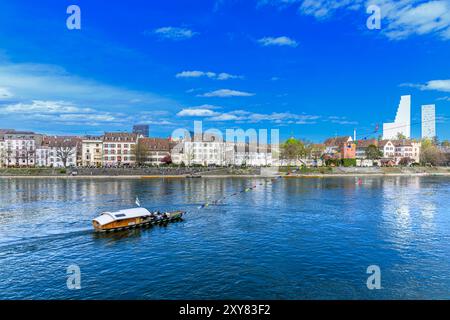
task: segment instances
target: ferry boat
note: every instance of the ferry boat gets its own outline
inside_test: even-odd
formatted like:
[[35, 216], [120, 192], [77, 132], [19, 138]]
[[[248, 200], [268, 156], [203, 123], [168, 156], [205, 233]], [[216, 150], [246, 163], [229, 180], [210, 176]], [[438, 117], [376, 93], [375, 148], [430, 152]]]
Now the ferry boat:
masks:
[[115, 212], [104, 212], [98, 217], [92, 220], [93, 226], [96, 232], [103, 232], [121, 230], [138, 227], [165, 223], [170, 222], [179, 221], [185, 213], [184, 211], [161, 212], [151, 212], [144, 208], [139, 207], [139, 208], [126, 209]]

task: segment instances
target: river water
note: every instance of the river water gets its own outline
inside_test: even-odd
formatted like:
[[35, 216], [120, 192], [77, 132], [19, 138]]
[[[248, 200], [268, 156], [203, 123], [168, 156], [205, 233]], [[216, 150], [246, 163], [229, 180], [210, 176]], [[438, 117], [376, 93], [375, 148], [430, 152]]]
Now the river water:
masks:
[[[446, 299], [450, 298], [450, 179], [443, 177], [365, 177], [359, 185], [353, 177], [315, 179], [240, 179], [236, 178], [171, 180], [105, 179], [0, 179], [0, 299]], [[167, 225], [100, 235], [92, 232], [91, 220], [103, 211], [133, 207], [137, 195], [145, 208], [162, 210], [183, 209], [189, 211], [183, 221]], [[80, 268], [81, 290], [69, 290], [67, 284], [67, 267], [74, 264]], [[380, 268], [381, 289], [369, 290], [367, 286], [367, 268], [373, 264]], [[229, 195], [257, 184], [255, 190], [230, 197], [221, 205], [198, 209], [201, 204]]]

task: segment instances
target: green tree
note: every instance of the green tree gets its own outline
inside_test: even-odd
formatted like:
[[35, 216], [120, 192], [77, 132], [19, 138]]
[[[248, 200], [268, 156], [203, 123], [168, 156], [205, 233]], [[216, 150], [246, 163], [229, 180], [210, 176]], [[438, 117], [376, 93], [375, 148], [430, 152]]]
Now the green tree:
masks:
[[397, 140], [405, 140], [406, 138], [407, 137], [403, 134], [399, 132], [398, 134], [397, 132]]
[[355, 167], [357, 163], [356, 160], [357, 159], [342, 159], [341, 162], [344, 167]]
[[428, 138], [423, 138], [421, 142], [421, 146], [422, 150], [424, 150], [433, 146], [434, 145], [432, 140]]
[[420, 155], [420, 160], [423, 165], [431, 164], [432, 165], [437, 166], [442, 165], [445, 161], [445, 157], [442, 151], [437, 147], [431, 144], [432, 145], [424, 145], [422, 142], [422, 149]]
[[325, 150], [325, 146], [320, 144], [311, 144], [309, 148], [310, 148], [309, 156], [314, 159], [316, 160], [321, 158]]
[[381, 152], [377, 146], [372, 144], [367, 147], [365, 151], [365, 154], [368, 159], [373, 160], [380, 159], [383, 155], [382, 150]]
[[445, 140], [440, 144], [444, 147], [450, 147], [450, 141], [449, 140]]
[[147, 162], [150, 151], [148, 147], [145, 143], [143, 143], [140, 141], [138, 141], [133, 150], [133, 152], [135, 156], [135, 160], [137, 165], [140, 166], [144, 165]]
[[281, 147], [282, 151], [281, 155], [283, 159], [290, 160], [297, 160], [299, 159], [306, 154], [306, 151], [304, 143], [300, 140], [294, 139], [296, 138], [291, 137], [284, 143], [283, 143]]

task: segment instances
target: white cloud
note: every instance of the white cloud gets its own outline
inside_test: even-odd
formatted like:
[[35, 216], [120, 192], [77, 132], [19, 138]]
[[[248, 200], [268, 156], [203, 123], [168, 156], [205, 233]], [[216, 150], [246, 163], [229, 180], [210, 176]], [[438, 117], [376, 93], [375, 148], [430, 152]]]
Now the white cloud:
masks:
[[360, 9], [362, 4], [365, 0], [304, 0], [299, 7], [299, 13], [306, 15], [311, 15], [318, 19], [322, 19], [327, 17], [334, 13], [337, 10], [343, 8], [354, 10], [356, 9]]
[[218, 74], [214, 72], [193, 71], [184, 71], [177, 74], [176, 75], [177, 78], [195, 78], [206, 77], [211, 79], [222, 80], [235, 79], [242, 78], [242, 76], [234, 75], [227, 73], [220, 73]]
[[59, 120], [66, 121], [80, 121], [81, 124], [85, 121], [107, 122], [120, 121], [114, 115], [110, 114], [87, 114], [89, 115], [83, 114], [63, 114], [59, 115]]
[[[150, 92], [132, 90], [83, 78], [70, 74], [60, 67], [40, 64], [15, 64], [3, 59], [0, 63], [0, 121], [4, 126], [8, 125], [19, 128], [26, 126], [39, 130], [44, 124], [60, 128], [62, 132], [67, 132], [69, 126], [77, 126], [81, 128], [95, 126], [99, 128], [128, 128], [130, 123], [151, 122], [161, 125], [169, 125], [169, 115], [157, 113], [163, 108], [170, 116], [180, 103]], [[145, 113], [151, 109], [151, 116]]]
[[169, 27], [171, 26], [168, 27], [162, 27], [154, 30], [155, 34], [162, 38], [174, 40], [182, 40], [189, 39], [199, 34], [196, 32], [186, 28], [174, 27]]
[[317, 123], [314, 121], [320, 119], [321, 116], [301, 114], [295, 114], [287, 112], [283, 113], [272, 113], [268, 114], [258, 113], [254, 113], [243, 110], [237, 110], [226, 112], [222, 112], [214, 111], [206, 105], [207, 106], [203, 106], [183, 109], [176, 115], [182, 117], [202, 117], [209, 121], [218, 122], [222, 122], [233, 121], [241, 123], [248, 123], [271, 122], [277, 124], [291, 123], [302, 124], [310, 124]]
[[446, 0], [430, 1], [426, 2], [415, 0], [392, 1], [384, 0], [369, 0], [367, 4], [375, 4], [381, 7], [382, 16], [385, 21], [386, 28], [384, 32], [390, 39], [404, 39], [412, 35], [436, 34], [445, 39], [450, 39], [449, 35], [450, 31], [450, 1]]
[[199, 96], [206, 97], [246, 97], [253, 96], [256, 94], [252, 93], [239, 91], [227, 89], [222, 89], [214, 91], [205, 93]]
[[214, 105], [206, 104], [202, 104], [204, 105], [197, 106], [194, 108], [207, 109], [213, 109], [211, 110], [219, 109], [223, 109], [221, 108], [223, 107]]
[[68, 113], [91, 113], [96, 111], [89, 108], [80, 108], [72, 105], [72, 104], [62, 101], [42, 101], [36, 100], [29, 103], [20, 103], [8, 105], [0, 109], [3, 113], [36, 113], [45, 114]]
[[311, 115], [299, 114], [295, 114], [288, 112], [284, 112], [282, 113], [278, 113], [264, 114], [254, 113], [247, 115], [247, 118], [249, 122], [254, 122], [269, 121], [281, 123], [281, 122], [290, 120], [301, 121], [307, 123], [308, 121], [312, 121], [316, 120], [320, 118], [319, 116]]
[[222, 122], [225, 121], [233, 121], [242, 120], [242, 118], [234, 114], [228, 113], [224, 113], [210, 118], [209, 120], [212, 121]]
[[178, 111], [177, 116], [182, 117], [209, 117], [217, 115], [217, 113], [211, 110], [202, 108], [188, 108], [186, 109], [182, 109], [179, 113]]
[[197, 78], [206, 76], [210, 78], [209, 73], [207, 73], [200, 71], [184, 71], [177, 74], [176, 75], [177, 78]]
[[327, 120], [326, 121], [336, 124], [345, 125], [356, 125], [359, 123], [356, 121], [352, 121], [347, 119], [347, 117], [333, 116], [329, 116]]
[[284, 36], [279, 36], [281, 37], [265, 37], [258, 40], [258, 44], [259, 43], [264, 46], [284, 46], [297, 47], [298, 43], [294, 40], [288, 37]]
[[61, 127], [68, 126], [95, 127], [115, 126], [119, 128], [128, 127], [130, 123], [142, 123], [169, 126], [176, 125], [167, 119], [171, 115], [166, 111], [144, 111], [131, 114], [126, 114], [119, 112], [102, 111], [86, 107], [80, 107], [72, 103], [64, 101], [44, 101], [36, 100], [29, 102], [22, 102], [0, 106], [0, 112], [4, 121], [14, 121], [31, 123], [37, 126], [41, 126], [43, 122], [55, 124]]
[[335, 124], [346, 125], [358, 125], [358, 122], [357, 121], [341, 120], [332, 120], [331, 122]]
[[448, 80], [433, 80], [428, 82], [423, 86], [422, 87], [423, 90], [433, 90], [437, 91], [450, 92], [450, 79], [446, 79]]
[[448, 80], [431, 80], [424, 84], [410, 84], [412, 83], [401, 84], [401, 86], [418, 88], [423, 91], [428, 90], [446, 92], [450, 92], [450, 79], [446, 79]]
[[27, 103], [23, 102], [1, 106], [0, 109], [1, 114], [6, 118], [12, 118], [16, 120], [37, 122], [37, 123], [45, 121], [67, 125], [98, 125], [108, 123], [126, 123], [130, 121], [130, 118], [123, 114], [119, 113], [105, 112], [89, 108], [75, 106], [71, 103], [63, 101], [44, 101], [36, 100]]
[[220, 73], [217, 75], [217, 79], [220, 80], [237, 79], [242, 78], [242, 76], [234, 75], [226, 73]]
[[289, 5], [296, 5], [300, 14], [305, 15], [312, 16], [319, 20], [323, 20], [328, 18], [335, 14], [340, 10], [345, 10], [349, 11], [359, 10], [366, 14], [366, 8], [371, 5], [376, 5], [380, 7], [382, 16], [382, 33], [389, 38], [398, 40], [407, 38], [413, 35], [417, 35], [434, 34], [445, 40], [450, 39], [450, 0], [435, 0], [431, 1], [415, 0], [261, 0], [258, 4], [272, 5], [282, 7]]
[[14, 93], [11, 97], [18, 103], [23, 101], [27, 103], [34, 100], [45, 101], [70, 101], [76, 105], [88, 105], [97, 108], [102, 108], [106, 110], [110, 110], [116, 108], [122, 110], [124, 106], [137, 107], [144, 107], [148, 108], [155, 107], [169, 108], [176, 107], [176, 102], [153, 93], [131, 90], [94, 81], [69, 74], [63, 69], [52, 65], [34, 64], [15, 64], [7, 63], [5, 64], [0, 64], [0, 88], [7, 88], [6, 94]]
[[320, 120], [330, 123], [342, 125], [353, 125], [358, 124], [358, 122], [349, 120], [345, 117], [334, 116], [324, 117], [318, 115], [300, 114], [289, 112], [281, 112], [263, 113], [251, 112], [241, 109], [223, 112], [216, 110], [222, 108], [217, 106], [205, 105], [188, 108], [185, 108], [178, 112], [177, 116], [182, 117], [194, 117], [205, 118], [202, 120], [213, 122], [229, 122], [253, 124], [256, 123], [267, 122], [279, 125], [295, 124], [300, 125], [311, 125], [315, 124]]
[[205, 104], [202, 105], [188, 108], [183, 108], [179, 113], [178, 111], [177, 116], [182, 117], [211, 117], [220, 115], [221, 114], [213, 110], [221, 109], [223, 107], [213, 105]]

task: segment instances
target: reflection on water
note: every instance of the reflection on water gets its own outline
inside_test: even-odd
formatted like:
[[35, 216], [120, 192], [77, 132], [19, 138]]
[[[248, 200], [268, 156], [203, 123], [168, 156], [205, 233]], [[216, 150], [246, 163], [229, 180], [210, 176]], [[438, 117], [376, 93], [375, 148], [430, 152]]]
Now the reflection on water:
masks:
[[[176, 179], [172, 180], [104, 179], [0, 179], [0, 298], [147, 299], [306, 299], [449, 298], [450, 279], [449, 275], [450, 216], [447, 202], [450, 179], [434, 177], [365, 177], [360, 184], [356, 178], [304, 179], [283, 179], [274, 183], [269, 179]], [[183, 209], [189, 211], [183, 221], [166, 225], [102, 234], [92, 233], [91, 220], [102, 211], [132, 207], [137, 195], [145, 208], [164, 210]], [[366, 286], [367, 265], [378, 264], [382, 271], [382, 291], [369, 291]], [[66, 268], [71, 264], [79, 264], [82, 274], [82, 290], [69, 291], [66, 286]], [[220, 205], [198, 210], [200, 204], [221, 198], [257, 184], [257, 190], [231, 197]]]

